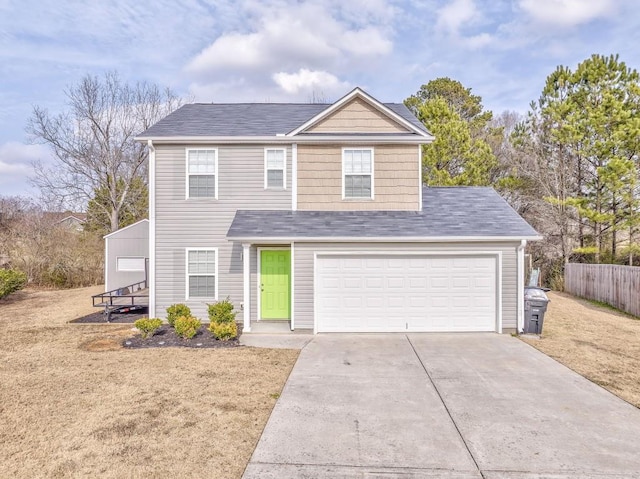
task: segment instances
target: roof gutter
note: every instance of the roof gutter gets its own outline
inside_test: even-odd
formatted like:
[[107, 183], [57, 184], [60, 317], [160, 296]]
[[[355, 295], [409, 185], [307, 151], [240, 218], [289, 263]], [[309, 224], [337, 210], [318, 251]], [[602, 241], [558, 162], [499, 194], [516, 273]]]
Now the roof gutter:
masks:
[[376, 144], [425, 144], [433, 141], [433, 137], [411, 135], [383, 136], [369, 135], [365, 136], [345, 135], [328, 135], [316, 136], [307, 134], [303, 136], [188, 136], [148, 137], [142, 136], [134, 137], [135, 141], [146, 143], [151, 140], [154, 144], [216, 144], [289, 144], [293, 143], [304, 144], [322, 144], [326, 143], [333, 144], [337, 142], [341, 143]]
[[304, 243], [305, 242], [317, 242], [328, 243], [343, 242], [376, 243], [410, 243], [421, 242], [425, 243], [456, 242], [516, 242], [541, 240], [542, 236], [451, 236], [417, 237], [308, 237], [290, 236], [274, 237], [262, 236], [258, 237], [242, 236], [235, 236], [227, 235], [228, 241], [249, 242], [255, 243], [262, 242], [280, 242], [284, 243], [292, 241]]

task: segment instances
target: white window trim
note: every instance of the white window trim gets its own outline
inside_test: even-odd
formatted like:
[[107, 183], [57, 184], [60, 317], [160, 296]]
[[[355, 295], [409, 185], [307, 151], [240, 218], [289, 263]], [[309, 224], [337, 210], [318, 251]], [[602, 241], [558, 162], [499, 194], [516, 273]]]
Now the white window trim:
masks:
[[[352, 147], [342, 147], [342, 199], [349, 201], [367, 201], [375, 199], [374, 190], [374, 174], [375, 170], [374, 165], [374, 147], [361, 147], [356, 146]], [[345, 151], [351, 151], [353, 150], [369, 150], [371, 153], [371, 197], [345, 197]]]
[[[117, 256], [116, 259], [116, 272], [142, 272], [146, 271], [146, 258], [143, 256]], [[142, 269], [120, 269], [119, 266], [119, 260], [122, 259], [141, 259], [143, 265]]]
[[[190, 299], [202, 301], [213, 300], [217, 301], [219, 295], [218, 292], [218, 285], [219, 257], [218, 248], [213, 247], [192, 247], [188, 248], [185, 248], [185, 300], [190, 300]], [[215, 297], [197, 297], [191, 298], [189, 295], [189, 277], [191, 276], [189, 273], [189, 251], [215, 251], [215, 271], [214, 276]]]
[[[219, 159], [218, 148], [202, 147], [203, 148], [193, 147], [187, 147], [185, 150], [185, 199], [196, 200], [205, 200], [218, 199], [218, 171]], [[214, 197], [189, 197], [189, 180], [190, 176], [208, 176], [208, 174], [189, 173], [189, 152], [192, 151], [202, 151], [200, 150], [215, 151], [215, 170], [214, 174], [215, 178], [215, 193]]]
[[[286, 190], [287, 178], [286, 172], [288, 167], [286, 166], [287, 160], [286, 148], [264, 147], [264, 189], [279, 190]], [[269, 187], [267, 175], [268, 171], [267, 166], [267, 151], [283, 151], [283, 187]]]

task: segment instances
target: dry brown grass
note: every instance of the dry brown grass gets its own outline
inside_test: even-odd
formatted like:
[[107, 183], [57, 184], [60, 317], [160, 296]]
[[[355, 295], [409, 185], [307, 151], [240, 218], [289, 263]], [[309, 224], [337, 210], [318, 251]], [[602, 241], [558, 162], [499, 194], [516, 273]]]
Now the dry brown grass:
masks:
[[62, 291], [22, 291], [0, 302], [0, 477], [39, 477], [168, 478], [183, 477], [232, 478], [241, 476], [285, 381], [298, 355], [297, 351], [244, 348], [195, 350], [178, 348], [126, 350], [120, 347], [120, 340], [131, 333], [131, 325], [112, 325], [66, 324], [70, 320], [91, 312], [90, 295], [101, 291], [96, 287]]
[[526, 342], [570, 368], [639, 408], [640, 406], [640, 321], [629, 316], [562, 293], [549, 293], [550, 302], [546, 316], [541, 339], [523, 338]]

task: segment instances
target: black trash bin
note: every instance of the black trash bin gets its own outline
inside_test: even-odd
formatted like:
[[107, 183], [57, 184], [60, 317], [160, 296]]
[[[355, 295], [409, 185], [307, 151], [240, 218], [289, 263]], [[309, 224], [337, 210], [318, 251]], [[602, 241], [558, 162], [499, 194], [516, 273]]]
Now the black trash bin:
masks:
[[543, 328], [544, 318], [549, 300], [544, 290], [537, 287], [525, 287], [524, 298], [524, 314], [525, 312], [524, 331], [525, 334], [541, 334]]

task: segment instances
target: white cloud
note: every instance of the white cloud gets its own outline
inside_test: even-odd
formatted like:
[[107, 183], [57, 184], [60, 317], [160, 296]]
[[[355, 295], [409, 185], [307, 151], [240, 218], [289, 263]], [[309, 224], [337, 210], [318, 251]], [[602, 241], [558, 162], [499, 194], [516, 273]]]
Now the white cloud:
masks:
[[[256, 2], [249, 0], [239, 5], [246, 17], [245, 31], [230, 31], [219, 36], [186, 64], [185, 71], [193, 80], [191, 92], [198, 96], [199, 91], [214, 94], [226, 89], [224, 83], [249, 83], [258, 89], [261, 95], [271, 98], [283, 95], [298, 95], [307, 90], [301, 87], [292, 88], [292, 80], [281, 75], [296, 75], [297, 81], [310, 81], [310, 73], [324, 73], [325, 77], [317, 74], [314, 81], [335, 79], [336, 84], [340, 84], [336, 76], [357, 71], [366, 71], [375, 66], [376, 62], [390, 55], [393, 51], [392, 30], [390, 26], [395, 9], [380, 0], [373, 2], [358, 1], [354, 3], [334, 0], [318, 0], [314, 2], [299, 3], [288, 0], [265, 2]], [[250, 99], [251, 92], [236, 91], [232, 99]], [[323, 90], [333, 89], [333, 84], [322, 86]], [[359, 17], [355, 14], [357, 9], [362, 13]], [[277, 74], [279, 80], [274, 83]]]
[[393, 45], [391, 41], [378, 29], [374, 27], [367, 27], [360, 30], [352, 31], [346, 31], [342, 36], [342, 48], [347, 52], [357, 55], [365, 56], [372, 55], [386, 55], [392, 51]]
[[455, 0], [455, 1], [443, 7], [437, 11], [437, 16], [436, 29], [442, 31], [452, 34], [457, 35], [462, 27], [478, 17], [478, 11], [473, 0]]
[[494, 41], [494, 37], [490, 34], [486, 32], [472, 33], [474, 28], [478, 28], [478, 25], [482, 26], [486, 21], [482, 13], [478, 9], [474, 0], [455, 0], [436, 11], [437, 19], [435, 26], [436, 32], [461, 46], [471, 50], [478, 50], [490, 44]]
[[465, 42], [468, 47], [473, 50], [482, 48], [492, 43], [494, 39], [490, 34], [486, 33], [482, 33], [477, 35], [471, 36], [464, 39]]
[[51, 156], [47, 148], [42, 145], [27, 145], [14, 141], [10, 141], [0, 145], [0, 195], [19, 195], [30, 194], [31, 192], [27, 185], [28, 177], [33, 173], [32, 162], [40, 160], [47, 161]]
[[338, 91], [346, 91], [349, 86], [348, 82], [342, 82], [334, 75], [324, 71], [311, 71], [307, 69], [301, 69], [296, 73], [277, 72], [273, 76], [274, 81], [287, 93], [294, 95], [298, 95], [302, 93], [312, 94], [313, 93], [325, 94], [334, 93]]
[[611, 16], [615, 11], [616, 4], [614, 0], [520, 0], [520, 8], [538, 22], [544, 24], [567, 27], [571, 27], [587, 23], [598, 18]]

